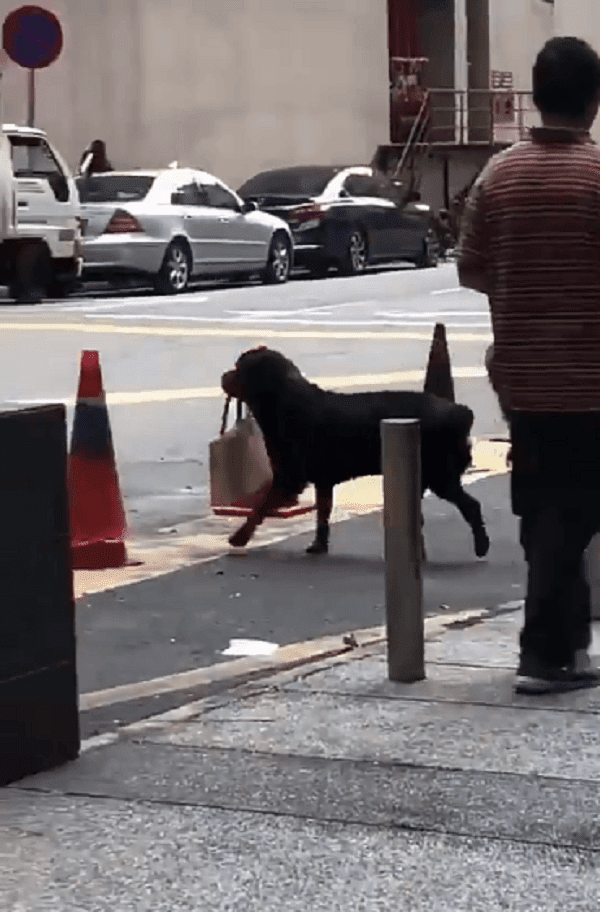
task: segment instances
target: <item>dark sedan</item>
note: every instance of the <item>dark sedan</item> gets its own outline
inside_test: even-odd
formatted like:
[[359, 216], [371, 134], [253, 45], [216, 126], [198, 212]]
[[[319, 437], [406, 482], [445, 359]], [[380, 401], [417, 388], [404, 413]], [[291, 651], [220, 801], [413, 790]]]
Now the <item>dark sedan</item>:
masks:
[[417, 267], [436, 266], [439, 254], [439, 245], [433, 226], [433, 215], [430, 207], [419, 202], [405, 200], [399, 187], [369, 167], [302, 166], [263, 172], [246, 181], [237, 192], [242, 199], [257, 203], [260, 209], [284, 219], [290, 226], [294, 239], [294, 265], [306, 267], [316, 275], [326, 275], [332, 266], [346, 276], [361, 273], [371, 264], [403, 260], [413, 262]]

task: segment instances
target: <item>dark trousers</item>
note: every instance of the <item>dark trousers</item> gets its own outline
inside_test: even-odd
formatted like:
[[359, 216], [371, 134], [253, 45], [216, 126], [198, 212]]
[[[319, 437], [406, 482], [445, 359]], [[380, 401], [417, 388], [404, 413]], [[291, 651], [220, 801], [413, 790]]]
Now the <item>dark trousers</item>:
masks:
[[522, 657], [531, 656], [551, 665], [564, 666], [573, 660], [575, 650], [588, 648], [591, 640], [590, 590], [584, 575], [584, 554], [592, 538], [600, 529], [600, 412], [575, 414], [540, 414], [513, 412], [511, 416], [511, 435], [513, 462], [511, 488], [513, 512], [521, 518], [521, 541], [528, 566], [528, 576], [524, 625], [520, 639]]

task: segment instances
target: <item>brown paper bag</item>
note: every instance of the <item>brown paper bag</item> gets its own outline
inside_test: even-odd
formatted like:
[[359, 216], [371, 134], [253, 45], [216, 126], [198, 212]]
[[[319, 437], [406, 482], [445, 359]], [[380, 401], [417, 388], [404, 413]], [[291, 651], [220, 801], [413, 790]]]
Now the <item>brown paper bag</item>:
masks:
[[223, 515], [236, 515], [249, 512], [264, 496], [272, 482], [273, 474], [261, 431], [253, 416], [248, 413], [242, 417], [242, 402], [237, 401], [237, 419], [232, 429], [226, 430], [229, 405], [229, 398], [224, 409], [220, 436], [209, 443], [209, 455], [211, 506], [214, 512]]

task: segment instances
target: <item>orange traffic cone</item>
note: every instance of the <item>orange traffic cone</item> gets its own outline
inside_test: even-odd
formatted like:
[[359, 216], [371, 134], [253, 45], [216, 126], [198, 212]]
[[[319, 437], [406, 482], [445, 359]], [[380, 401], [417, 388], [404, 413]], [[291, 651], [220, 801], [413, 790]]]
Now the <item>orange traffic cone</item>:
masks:
[[455, 403], [455, 397], [451, 366], [444, 323], [437, 323], [435, 328], [430, 351], [424, 387], [424, 392], [432, 394]]
[[69, 460], [68, 482], [70, 502], [72, 569], [101, 569], [122, 567], [128, 562], [124, 540], [126, 528], [125, 513], [119, 485], [108, 413], [97, 351], [82, 351], [80, 379], [74, 419]]

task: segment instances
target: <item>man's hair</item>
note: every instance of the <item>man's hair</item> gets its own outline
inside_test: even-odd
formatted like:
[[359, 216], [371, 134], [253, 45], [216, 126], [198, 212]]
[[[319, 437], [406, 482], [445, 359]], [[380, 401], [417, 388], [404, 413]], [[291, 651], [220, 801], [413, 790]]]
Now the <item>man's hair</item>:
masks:
[[582, 118], [597, 96], [600, 86], [600, 57], [588, 43], [575, 37], [557, 37], [548, 41], [539, 53], [533, 68], [533, 99], [536, 106], [542, 114], [558, 116], [574, 120]]

